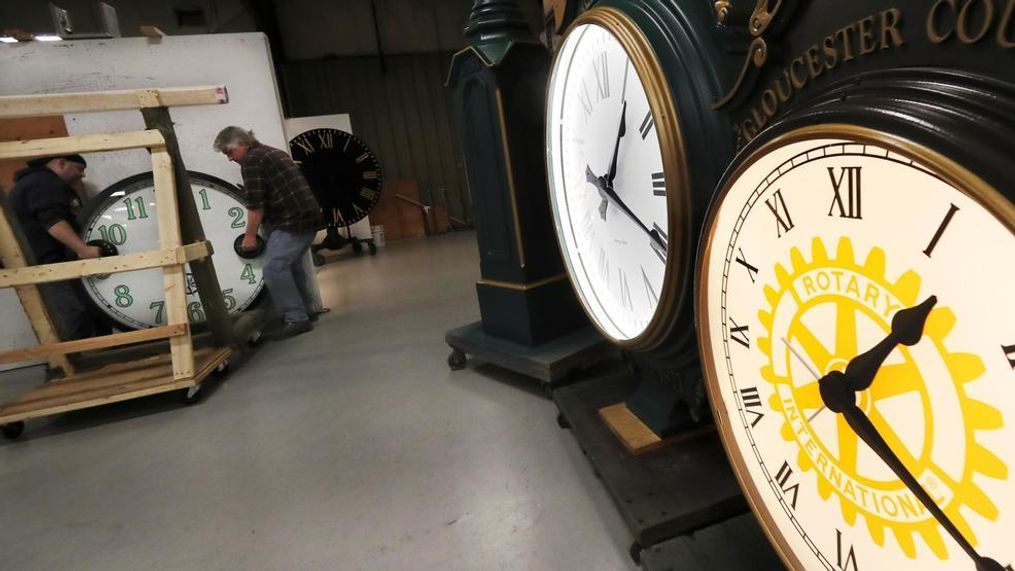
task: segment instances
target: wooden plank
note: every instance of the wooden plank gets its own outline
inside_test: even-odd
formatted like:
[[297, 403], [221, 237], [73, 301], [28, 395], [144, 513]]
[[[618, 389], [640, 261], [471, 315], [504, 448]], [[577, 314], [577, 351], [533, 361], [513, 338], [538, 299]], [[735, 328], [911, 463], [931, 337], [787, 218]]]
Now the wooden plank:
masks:
[[[47, 384], [24, 395], [16, 401], [0, 406], [0, 424], [8, 423], [112, 403], [190, 387], [200, 384], [217, 366], [229, 358], [232, 350], [225, 348], [210, 350], [202, 354], [197, 368], [199, 373], [192, 378], [178, 379], [173, 375], [172, 365], [166, 362], [164, 355], [157, 364], [113, 378], [107, 375], [91, 378], [89, 387], [82, 386], [82, 381], [74, 377]], [[39, 392], [47, 391], [45, 398], [39, 398]]]
[[[168, 152], [164, 149], [152, 152], [152, 160], [159, 240], [161, 246], [168, 249], [180, 247], [181, 240], [175, 184], [172, 161]], [[185, 273], [183, 265], [163, 267], [163, 277], [167, 324], [188, 324], [186, 307]], [[169, 339], [173, 366], [173, 374], [176, 379], [192, 378], [194, 371], [194, 359], [192, 341], [189, 335]]]
[[[60, 341], [53, 322], [48, 313], [36, 286], [31, 285], [17, 287], [15, 291], [23, 308], [38, 342], [42, 344], [58, 343]], [[5, 213], [0, 208], [0, 260], [5, 268], [26, 268], [27, 263], [18, 241]], [[62, 355], [48, 355], [48, 363], [51, 368], [60, 368], [66, 374], [73, 374], [75, 369], [67, 357]]]
[[663, 440], [649, 428], [630, 410], [625, 401], [599, 409], [599, 415], [610, 429], [618, 438], [629, 452], [635, 455], [639, 455], [668, 446], [676, 442], [688, 439], [713, 430], [712, 426], [689, 430], [667, 438]]
[[101, 258], [57, 263], [13, 269], [0, 269], [0, 288], [60, 281], [90, 276], [177, 265], [208, 256], [211, 252], [210, 244], [205, 241], [171, 249], [159, 250]]
[[[158, 106], [177, 106], [223, 104], [229, 101], [228, 93], [225, 85], [155, 89], [120, 90], [97, 92], [84, 92], [0, 97], [0, 118], [9, 117], [24, 117], [31, 116], [130, 109]], [[156, 92], [157, 103], [141, 102], [142, 96]]]
[[[146, 128], [160, 130], [166, 142], [165, 150], [170, 158], [175, 188], [174, 194], [176, 209], [174, 217], [174, 226], [178, 231], [177, 235], [187, 242], [194, 242], [204, 240], [206, 236], [201, 221], [190, 179], [180, 151], [171, 116], [166, 107], [145, 108], [141, 112]], [[213, 256], [191, 262], [189, 269], [197, 290], [215, 346], [224, 347], [233, 345], [234, 340], [229, 313], [221, 293], [222, 289], [216, 273]]]
[[155, 26], [149, 25], [143, 25], [139, 27], [139, 31], [143, 36], [154, 39], [160, 39], [168, 35], [159, 28]]
[[46, 344], [0, 352], [0, 364], [13, 363], [39, 357], [45, 357], [52, 353], [59, 353], [64, 354], [117, 346], [188, 334], [189, 324], [176, 324], [146, 329], [77, 340]]
[[[172, 375], [172, 362], [170, 353], [162, 353], [121, 364], [104, 366], [99, 369], [53, 381], [34, 388], [11, 403], [3, 404], [4, 407], [15, 404], [20, 406], [88, 392], [103, 391], [115, 386], [120, 386], [134, 382]], [[209, 348], [195, 352], [195, 362], [204, 362], [216, 350]]]
[[140, 148], [162, 147], [165, 142], [160, 132], [156, 130], [73, 136], [44, 139], [4, 142], [0, 142], [0, 160], [11, 159], [24, 159], [54, 155], [64, 155], [74, 153], [99, 152]]

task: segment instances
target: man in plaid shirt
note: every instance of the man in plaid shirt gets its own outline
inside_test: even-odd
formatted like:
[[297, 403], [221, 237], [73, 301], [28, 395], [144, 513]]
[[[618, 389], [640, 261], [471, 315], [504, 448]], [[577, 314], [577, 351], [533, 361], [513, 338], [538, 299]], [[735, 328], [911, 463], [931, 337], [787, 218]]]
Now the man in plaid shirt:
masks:
[[241, 247], [248, 250], [256, 247], [257, 230], [263, 226], [266, 239], [263, 261], [263, 277], [276, 307], [282, 315], [284, 324], [269, 337], [277, 340], [294, 336], [312, 329], [308, 308], [309, 302], [300, 286], [307, 281], [302, 260], [323, 220], [318, 202], [299, 168], [286, 152], [260, 143], [249, 130], [231, 126], [223, 129], [215, 139], [214, 149], [225, 154], [229, 160], [238, 163], [241, 167], [247, 211], [247, 224]]

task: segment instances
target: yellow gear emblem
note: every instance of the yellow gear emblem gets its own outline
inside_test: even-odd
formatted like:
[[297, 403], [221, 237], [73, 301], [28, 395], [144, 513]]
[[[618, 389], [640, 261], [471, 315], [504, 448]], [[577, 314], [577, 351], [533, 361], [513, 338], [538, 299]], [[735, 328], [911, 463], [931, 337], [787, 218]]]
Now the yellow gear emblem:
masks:
[[[778, 264], [774, 267], [779, 289], [766, 285], [764, 292], [771, 309], [759, 311], [759, 317], [768, 334], [757, 341], [767, 360], [760, 373], [775, 389], [769, 404], [785, 418], [780, 432], [784, 440], [798, 443], [798, 464], [803, 472], [813, 473], [820, 496], [825, 501], [837, 494], [846, 523], [855, 525], [857, 514], [863, 515], [873, 542], [884, 547], [886, 526], [891, 529], [902, 551], [910, 558], [916, 558], [915, 531], [939, 559], [949, 558], [937, 521], [886, 466], [870, 460], [873, 452], [862, 447], [843, 417], [824, 409], [815, 376], [843, 370], [850, 359], [867, 349], [860, 340], [864, 332], [884, 336], [890, 329], [894, 311], [917, 304], [922, 280], [911, 270], [892, 283], [885, 277], [885, 251], [874, 246], [862, 264], [856, 263], [851, 240], [840, 238], [835, 257], [830, 259], [820, 238], [813, 239], [810, 263], [796, 247], [790, 251], [791, 271]], [[974, 481], [975, 474], [1002, 480], [1007, 479], [1007, 465], [976, 441], [976, 431], [1000, 429], [1004, 421], [998, 410], [967, 395], [964, 385], [979, 378], [985, 370], [982, 360], [975, 354], [950, 352], [943, 342], [957, 321], [953, 312], [942, 304], [931, 311], [924, 328], [924, 339], [914, 347], [899, 346], [879, 371], [871, 387], [859, 394], [858, 404], [902, 461], [971, 543], [978, 544], [966, 518], [970, 511], [996, 522], [999, 510]]]

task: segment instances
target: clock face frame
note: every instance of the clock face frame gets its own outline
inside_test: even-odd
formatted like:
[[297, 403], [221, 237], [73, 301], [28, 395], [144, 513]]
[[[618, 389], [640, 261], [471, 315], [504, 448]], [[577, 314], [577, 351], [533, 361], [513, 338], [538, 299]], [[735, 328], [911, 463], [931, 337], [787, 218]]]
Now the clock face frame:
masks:
[[382, 174], [378, 159], [366, 144], [350, 133], [332, 128], [318, 128], [305, 131], [290, 139], [289, 146], [293, 159], [300, 167], [319, 203], [329, 225], [348, 226], [366, 217], [379, 200], [382, 186]]
[[[599, 7], [582, 14], [566, 33], [553, 65], [548, 87], [546, 129], [546, 161], [555, 232], [573, 288], [594, 325], [612, 342], [632, 350], [651, 350], [667, 336], [678, 313], [682, 280], [689, 278], [692, 258], [683, 254], [682, 237], [688, 234], [690, 204], [684, 151], [674, 99], [655, 52], [641, 30], [627, 15], [614, 8]], [[607, 182], [615, 156], [614, 180]]]
[[[213, 260], [227, 310], [234, 313], [244, 310], [257, 300], [263, 288], [261, 260], [240, 258], [233, 249], [234, 238], [244, 232], [246, 225], [246, 208], [237, 188], [222, 180], [199, 172], [188, 171], [202, 228], [214, 251]], [[152, 172], [132, 176], [116, 183], [95, 198], [82, 213], [82, 240], [104, 239], [114, 244], [121, 255], [162, 249], [158, 243], [157, 213]], [[164, 286], [161, 268], [111, 274], [107, 277], [90, 277], [82, 279], [85, 291], [96, 306], [125, 329], [141, 329], [165, 325], [167, 316], [164, 304]], [[206, 320], [189, 265], [186, 269], [187, 306], [190, 322], [198, 322]]]
[[1011, 532], [1015, 527], [1015, 332], [1011, 331], [1015, 308], [1015, 273], [1008, 262], [1015, 254], [1015, 206], [972, 173], [932, 150], [889, 134], [848, 124], [801, 128], [762, 144], [727, 178], [710, 211], [698, 266], [697, 313], [703, 367], [724, 445], [754, 511], [787, 564], [796, 569], [862, 569], [866, 567], [931, 569], [974, 568], [970, 559], [890, 469], [850, 428], [843, 418], [824, 407], [815, 381], [886, 338], [894, 313], [934, 295], [938, 298], [917, 344], [892, 350], [869, 388], [859, 393], [857, 404], [910, 471], [981, 554], [1008, 565], [1015, 563]]

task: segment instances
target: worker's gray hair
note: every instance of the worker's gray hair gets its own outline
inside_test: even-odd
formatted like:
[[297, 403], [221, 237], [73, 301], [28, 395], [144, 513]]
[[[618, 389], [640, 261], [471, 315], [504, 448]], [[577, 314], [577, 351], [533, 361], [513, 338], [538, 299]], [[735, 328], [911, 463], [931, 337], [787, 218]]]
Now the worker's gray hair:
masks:
[[216, 152], [225, 152], [232, 148], [242, 144], [252, 146], [259, 143], [251, 130], [247, 130], [236, 126], [228, 126], [220, 131], [214, 140], [213, 147]]

